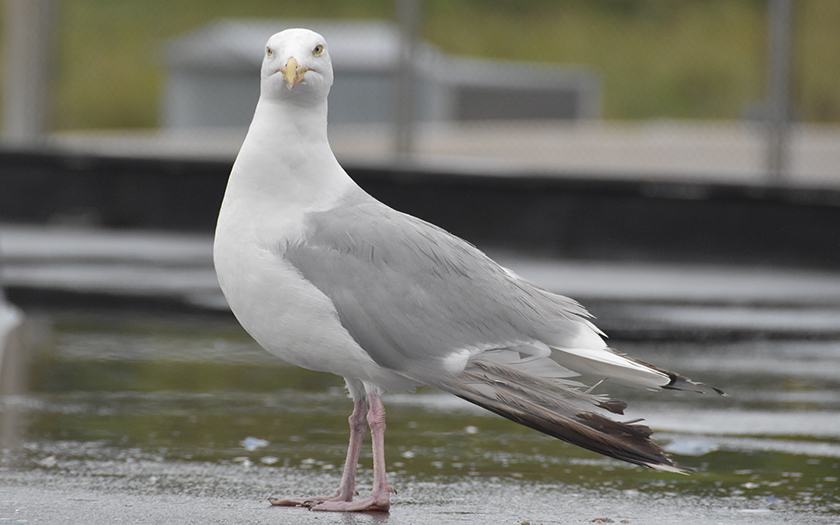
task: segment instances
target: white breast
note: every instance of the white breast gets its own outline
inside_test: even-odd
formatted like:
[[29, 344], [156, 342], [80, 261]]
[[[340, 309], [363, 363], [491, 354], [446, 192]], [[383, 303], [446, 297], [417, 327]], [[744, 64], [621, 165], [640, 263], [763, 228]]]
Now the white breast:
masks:
[[223, 206], [218, 223], [214, 248], [214, 262], [219, 283], [233, 313], [248, 333], [264, 348], [286, 362], [312, 370], [327, 372], [376, 384], [390, 391], [410, 390], [417, 385], [398, 374], [380, 368], [355, 341], [341, 324], [332, 302], [282, 257], [283, 239], [298, 237], [295, 229], [301, 222], [289, 217], [266, 216], [255, 210], [249, 210], [259, 219], [255, 222], [241, 221], [252, 213], [244, 214]]

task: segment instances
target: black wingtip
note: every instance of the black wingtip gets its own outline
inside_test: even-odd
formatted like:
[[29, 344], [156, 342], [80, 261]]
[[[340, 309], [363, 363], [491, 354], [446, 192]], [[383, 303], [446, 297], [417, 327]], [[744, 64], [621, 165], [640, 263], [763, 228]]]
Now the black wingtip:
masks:
[[704, 394], [709, 393], [716, 393], [719, 395], [729, 397], [726, 393], [718, 388], [712, 387], [703, 383], [696, 382], [688, 378], [672, 372], [668, 372], [668, 375], [671, 381], [666, 385], [662, 386], [663, 389], [692, 391], [698, 393]]

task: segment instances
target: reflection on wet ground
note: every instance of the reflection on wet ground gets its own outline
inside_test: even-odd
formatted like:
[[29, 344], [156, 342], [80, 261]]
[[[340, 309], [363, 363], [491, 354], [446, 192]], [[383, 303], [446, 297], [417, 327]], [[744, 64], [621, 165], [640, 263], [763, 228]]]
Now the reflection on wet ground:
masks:
[[[628, 420], [643, 416], [678, 463], [697, 469], [690, 477], [652, 472], [605, 458], [530, 431], [435, 390], [387, 397], [388, 425], [386, 448], [397, 505], [425, 505], [438, 510], [480, 491], [487, 498], [517, 492], [515, 508], [531, 509], [537, 517], [548, 502], [528, 503], [528, 499], [554, 489], [564, 516], [587, 498], [609, 498], [614, 520], [650, 507], [666, 513], [670, 497], [695, 506], [695, 512], [671, 523], [727, 522], [731, 517], [713, 514], [727, 510], [762, 517], [753, 522], [840, 519], [840, 343], [836, 341], [754, 340], [728, 343], [610, 341], [624, 352], [725, 389], [730, 398], [624, 390], [614, 396], [629, 401]], [[184, 495], [212, 495], [217, 491], [241, 491], [257, 502], [284, 492], [321, 492], [338, 483], [345, 451], [350, 404], [340, 378], [287, 366], [263, 351], [229, 318], [86, 316], [56, 315], [33, 322], [43, 338], [30, 364], [30, 392], [4, 398], [0, 410], [6, 428], [16, 413], [19, 441], [2, 452], [7, 485], [18, 486], [110, 479], [129, 497], [151, 492]], [[485, 522], [485, 512], [464, 501], [463, 522]], [[370, 487], [370, 453], [361, 458], [361, 492]], [[583, 498], [577, 505], [565, 501], [570, 495]]]

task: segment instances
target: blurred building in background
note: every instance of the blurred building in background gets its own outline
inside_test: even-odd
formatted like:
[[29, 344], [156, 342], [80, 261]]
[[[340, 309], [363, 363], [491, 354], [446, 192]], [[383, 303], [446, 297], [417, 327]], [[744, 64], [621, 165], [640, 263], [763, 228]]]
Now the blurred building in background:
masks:
[[[329, 43], [335, 75], [330, 95], [330, 124], [390, 123], [395, 120], [396, 88], [400, 65], [400, 35], [398, 25], [386, 22], [249, 20], [224, 20], [212, 24], [173, 42], [167, 47], [165, 87], [160, 124], [165, 128], [249, 126], [259, 93], [259, 70], [266, 40], [280, 28], [306, 27], [321, 33]], [[412, 115], [420, 122], [440, 122], [490, 120], [594, 119], [600, 116], [600, 82], [594, 72], [589, 68], [542, 65], [450, 57], [422, 42], [412, 67], [416, 84]]]
[[[107, 16], [106, 10], [53, 0], [5, 0], [3, 130], [7, 145], [44, 137], [52, 145], [114, 154], [234, 156], [252, 115], [259, 88], [258, 70], [266, 37], [291, 25], [307, 25], [326, 35], [337, 73], [330, 100], [331, 142], [342, 161], [386, 164], [406, 152], [414, 162], [467, 166], [477, 173], [486, 170], [582, 177], [677, 179], [750, 184], [790, 184], [817, 187], [840, 187], [840, 125], [832, 120], [794, 119], [797, 90], [789, 80], [802, 64], [811, 64], [833, 50], [811, 44], [803, 55], [812, 18], [795, 16], [815, 5], [813, 0], [769, 0], [759, 8], [748, 2], [734, 2], [752, 17], [740, 23], [759, 24], [764, 41], [751, 44], [766, 50], [753, 64], [740, 64], [738, 69], [763, 71], [764, 96], [745, 105], [739, 117], [688, 119], [667, 118], [629, 119], [604, 118], [611, 78], [604, 66], [533, 63], [526, 53], [516, 61], [457, 56], [439, 51], [423, 39], [424, 4], [419, 0], [384, 1], [379, 19], [327, 19], [289, 20], [252, 18], [255, 7], [242, 5], [243, 18], [230, 18], [238, 9], [220, 9], [215, 22], [208, 23], [205, 9], [191, 31], [156, 31], [141, 51], [134, 40], [123, 63], [115, 52], [105, 68], [68, 55], [65, 50], [81, 48], [66, 27], [83, 22], [73, 16]], [[66, 87], [55, 80], [71, 76], [78, 85], [113, 85], [114, 92], [157, 82], [157, 99], [150, 101], [152, 90], [138, 91], [147, 101], [97, 100], [78, 88], [67, 103]], [[80, 130], [64, 127], [56, 134], [51, 109], [57, 99], [62, 100], [62, 114], [112, 114], [105, 122], [128, 122], [130, 127], [86, 125], [69, 118]], [[651, 26], [666, 27], [679, 8], [648, 2], [608, 9], [646, 12]], [[116, 17], [123, 10], [115, 9], [100, 37], [106, 46], [129, 46], [120, 39], [136, 21]], [[686, 77], [679, 89], [700, 93], [727, 77], [711, 67]], [[524, 2], [516, 8], [519, 15], [539, 19], [542, 7]], [[682, 96], [665, 91], [650, 96], [638, 94], [639, 104], [655, 108], [657, 97]], [[655, 70], [630, 72], [641, 84], [658, 82]], [[832, 113], [835, 101], [829, 96], [812, 103]], [[683, 11], [703, 10], [703, 2], [685, 2]], [[131, 122], [158, 122], [157, 128], [137, 129]], [[665, 42], [656, 53], [664, 58], [675, 52]], [[154, 11], [163, 25], [168, 12]], [[385, 20], [394, 7], [395, 23]], [[709, 56], [704, 62], [726, 59]]]

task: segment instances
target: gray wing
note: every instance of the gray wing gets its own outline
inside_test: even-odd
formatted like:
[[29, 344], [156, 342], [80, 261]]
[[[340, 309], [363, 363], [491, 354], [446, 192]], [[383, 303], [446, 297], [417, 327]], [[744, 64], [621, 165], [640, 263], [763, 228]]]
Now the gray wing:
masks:
[[535, 341], [562, 345], [564, 339], [573, 337], [588, 314], [579, 304], [570, 299], [549, 293], [513, 276], [470, 244], [429, 223], [391, 209], [359, 190], [343, 204], [328, 211], [309, 214], [305, 220], [306, 232], [304, 241], [286, 246], [284, 256], [310, 281], [333, 301], [342, 324], [380, 366], [404, 372], [447, 357], [457, 350], [500, 348]]
[[[615, 414], [622, 414], [626, 403], [584, 391], [563, 372], [555, 375], [557, 352], [550, 358], [521, 358], [517, 349], [535, 342], [562, 348], [577, 335], [589, 314], [573, 300], [549, 293], [513, 276], [469, 244], [428, 223], [390, 209], [361, 192], [342, 205], [327, 212], [313, 213], [306, 218], [306, 240], [285, 247], [284, 256], [310, 281], [332, 300], [342, 324], [378, 364], [442, 389], [518, 423], [579, 446], [635, 464], [673, 472], [687, 472], [669, 460], [663, 450], [650, 441], [651, 429], [636, 422], [617, 422], [583, 407], [590, 404]], [[443, 360], [462, 349], [486, 351], [471, 358], [463, 370], [446, 375]]]

